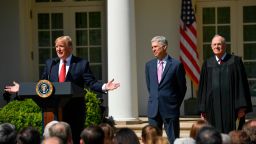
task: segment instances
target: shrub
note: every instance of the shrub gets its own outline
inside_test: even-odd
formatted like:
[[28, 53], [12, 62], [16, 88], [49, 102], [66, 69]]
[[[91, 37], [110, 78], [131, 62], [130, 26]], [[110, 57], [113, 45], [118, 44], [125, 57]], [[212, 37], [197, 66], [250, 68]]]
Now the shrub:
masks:
[[42, 116], [40, 107], [31, 99], [27, 99], [23, 100], [14, 100], [9, 103], [3, 107], [0, 111], [0, 123], [7, 123], [5, 122], [11, 123], [15, 125], [18, 131], [25, 127], [30, 126], [32, 126], [36, 128], [41, 132], [42, 132]]
[[96, 125], [100, 124], [102, 120], [101, 115], [101, 111], [100, 107], [101, 101], [98, 99], [97, 94], [91, 91], [86, 89], [85, 99], [86, 107], [86, 114], [85, 127], [87, 127], [91, 125]]

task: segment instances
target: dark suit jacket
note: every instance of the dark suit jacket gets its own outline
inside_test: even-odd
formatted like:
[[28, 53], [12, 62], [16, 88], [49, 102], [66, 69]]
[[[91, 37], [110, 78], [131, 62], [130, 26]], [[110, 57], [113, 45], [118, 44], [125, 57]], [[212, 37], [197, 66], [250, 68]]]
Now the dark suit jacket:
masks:
[[156, 116], [158, 112], [160, 112], [162, 117], [166, 118], [170, 118], [179, 116], [180, 112], [180, 106], [184, 98], [186, 91], [186, 86], [185, 71], [183, 66], [180, 62], [169, 56], [168, 56], [166, 65], [163, 73], [162, 78], [160, 83], [158, 83], [157, 74], [157, 59], [154, 59], [146, 63], [146, 69], [145, 67], [146, 77], [146, 81], [149, 94], [148, 107], [148, 117], [152, 117], [152, 118]]
[[[89, 65], [89, 63], [87, 60], [74, 56], [72, 56], [70, 64], [69, 70], [66, 76], [66, 82], [72, 82], [77, 85], [83, 88], [85, 87], [85, 85], [89, 86], [91, 89], [97, 91], [102, 92], [102, 85], [104, 84], [98, 81], [97, 81], [91, 72]], [[52, 82], [58, 82], [58, 75], [60, 60], [59, 58], [54, 58], [56, 59], [49, 59], [46, 61], [46, 65], [43, 73], [41, 79], [47, 79]]]

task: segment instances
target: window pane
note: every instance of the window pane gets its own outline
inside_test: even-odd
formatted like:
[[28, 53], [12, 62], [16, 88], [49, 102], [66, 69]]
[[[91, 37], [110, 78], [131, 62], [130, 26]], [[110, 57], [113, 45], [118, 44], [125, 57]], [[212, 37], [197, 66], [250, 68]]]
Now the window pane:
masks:
[[256, 22], [256, 6], [244, 6], [243, 11], [243, 22], [247, 23], [252, 22]]
[[90, 62], [95, 63], [100, 63], [101, 61], [101, 47], [91, 47], [90, 50]]
[[63, 14], [59, 13], [54, 13], [56, 14], [52, 14], [52, 28], [55, 29], [63, 29]]
[[101, 45], [101, 30], [90, 30], [90, 35], [89, 33], [90, 37], [89, 36], [90, 39], [90, 45]]
[[76, 54], [79, 58], [80, 57], [84, 58], [88, 60], [88, 48], [76, 48]]
[[96, 79], [101, 80], [102, 80], [102, 74], [101, 76], [102, 70], [101, 65], [91, 65], [90, 67], [92, 72], [96, 78]]
[[49, 15], [50, 14], [38, 14], [38, 29], [49, 29], [50, 28]]
[[244, 59], [247, 60], [256, 60], [256, 44], [244, 44]]
[[204, 26], [203, 29], [203, 42], [211, 42], [212, 37], [216, 34], [216, 31], [215, 26]]
[[76, 33], [76, 45], [79, 46], [87, 46], [88, 44], [88, 39], [87, 41], [88, 37], [87, 34], [87, 30], [77, 30]]
[[226, 41], [229, 42], [230, 42], [230, 26], [219, 26], [218, 25], [217, 30], [218, 28], [217, 33], [225, 37]]
[[230, 44], [226, 44], [226, 52], [231, 53], [231, 45]]
[[249, 85], [251, 94], [251, 96], [256, 97], [256, 80], [250, 80], [248, 81]]
[[90, 12], [89, 15], [89, 27], [92, 28], [100, 28], [101, 26], [101, 15], [100, 14], [102, 13], [98, 12]]
[[[52, 57], [51, 58], [57, 57], [57, 55], [55, 47], [54, 47], [50, 50], [52, 50]], [[49, 58], [50, 58], [50, 57], [49, 56]]]
[[249, 78], [255, 78], [256, 76], [256, 62], [244, 62], [245, 67], [248, 79]]
[[230, 8], [228, 7], [221, 7], [217, 9], [217, 13], [218, 17], [217, 18], [218, 24], [229, 24], [230, 22]]
[[205, 60], [212, 56], [213, 54], [210, 44], [204, 44], [203, 47], [203, 59]]
[[49, 48], [50, 44], [50, 32], [48, 31], [42, 31], [38, 32], [38, 37], [39, 43], [38, 43], [40, 47], [43, 47], [48, 46]]
[[215, 8], [203, 8], [203, 24], [215, 24]]
[[87, 28], [87, 13], [85, 12], [81, 13], [76, 13], [76, 28]]
[[256, 41], [256, 25], [245, 25], [243, 26], [244, 28], [244, 41]]
[[40, 67], [39, 65], [39, 77], [41, 77], [44, 70], [45, 65], [41, 65]]
[[42, 48], [44, 49], [39, 49], [39, 64], [45, 64], [46, 61], [49, 57], [50, 59], [50, 49], [48, 48]]

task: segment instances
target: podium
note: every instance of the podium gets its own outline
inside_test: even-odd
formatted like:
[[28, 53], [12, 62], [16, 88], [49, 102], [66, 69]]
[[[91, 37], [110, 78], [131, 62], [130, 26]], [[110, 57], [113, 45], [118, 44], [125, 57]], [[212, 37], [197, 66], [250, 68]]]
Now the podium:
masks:
[[30, 98], [42, 109], [43, 119], [43, 126], [44, 126], [51, 121], [54, 120], [62, 121], [62, 114], [63, 108], [67, 102], [73, 98], [80, 97], [84, 97], [85, 92], [84, 89], [70, 82], [61, 82], [63, 83], [56, 82], [52, 82], [53, 88], [52, 94], [48, 97], [44, 98], [38, 96], [36, 89], [37, 83], [33, 82], [29, 82], [25, 83], [21, 83], [20, 85], [20, 89], [18, 93], [18, 96], [22, 98]]

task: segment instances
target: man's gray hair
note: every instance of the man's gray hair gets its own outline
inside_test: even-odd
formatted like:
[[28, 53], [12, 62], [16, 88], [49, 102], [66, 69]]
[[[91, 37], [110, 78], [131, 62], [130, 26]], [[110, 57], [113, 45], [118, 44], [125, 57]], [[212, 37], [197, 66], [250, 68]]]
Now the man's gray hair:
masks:
[[157, 42], [164, 46], [168, 46], [168, 42], [166, 38], [163, 36], [156, 36], [152, 38], [151, 43], [153, 42]]

